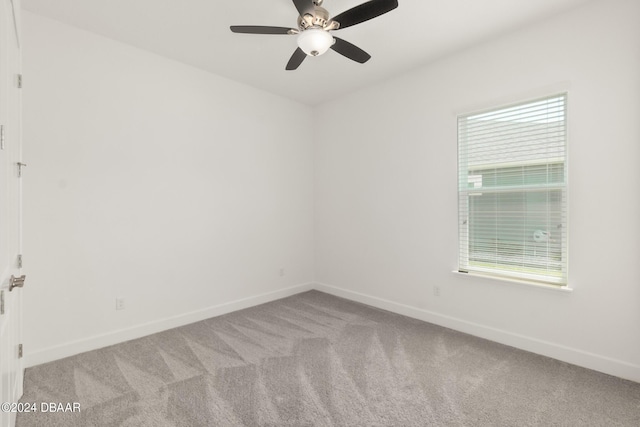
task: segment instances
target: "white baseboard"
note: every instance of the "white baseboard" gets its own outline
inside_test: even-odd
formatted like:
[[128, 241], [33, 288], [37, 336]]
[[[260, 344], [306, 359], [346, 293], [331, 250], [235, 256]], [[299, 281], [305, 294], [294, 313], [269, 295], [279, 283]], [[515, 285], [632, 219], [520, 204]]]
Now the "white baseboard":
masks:
[[30, 367], [148, 335], [283, 298], [313, 289], [441, 326], [541, 355], [636, 382], [640, 382], [640, 366], [623, 361], [558, 344], [506, 331], [415, 307], [321, 283], [307, 283], [213, 306], [200, 310], [150, 322], [103, 334], [54, 346], [25, 355], [25, 367]]
[[321, 283], [316, 283], [312, 288], [326, 293], [431, 323], [527, 351], [563, 361], [572, 364], [640, 383], [640, 365], [634, 364], [562, 345], [510, 332], [411, 306]]
[[95, 336], [50, 347], [25, 355], [25, 368], [49, 362], [81, 353], [149, 335], [239, 310], [255, 306], [314, 289], [312, 282], [283, 289], [212, 306], [207, 308], [138, 325]]

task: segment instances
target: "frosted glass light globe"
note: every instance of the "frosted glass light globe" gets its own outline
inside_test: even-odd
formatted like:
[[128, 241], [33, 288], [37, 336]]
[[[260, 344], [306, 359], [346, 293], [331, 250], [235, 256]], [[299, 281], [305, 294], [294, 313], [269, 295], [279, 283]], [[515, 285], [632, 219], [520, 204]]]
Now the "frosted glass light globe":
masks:
[[334, 42], [333, 38], [329, 33], [329, 32], [322, 29], [312, 28], [301, 32], [298, 36], [297, 42], [299, 47], [308, 55], [313, 56], [318, 56], [323, 54], [331, 47]]

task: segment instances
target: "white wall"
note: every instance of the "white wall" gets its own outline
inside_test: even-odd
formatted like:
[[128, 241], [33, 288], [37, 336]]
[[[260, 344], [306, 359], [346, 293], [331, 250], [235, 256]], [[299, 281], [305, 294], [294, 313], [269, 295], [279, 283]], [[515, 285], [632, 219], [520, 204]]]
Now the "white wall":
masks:
[[[640, 259], [640, 30], [640, 3], [636, 0], [603, 0], [449, 57], [411, 73], [317, 108], [317, 121], [331, 124], [331, 130], [315, 142], [316, 280], [320, 289], [606, 372], [640, 381], [640, 275], [637, 265]], [[457, 266], [457, 163], [456, 114], [553, 93], [569, 90], [569, 257], [571, 294], [453, 274]], [[441, 297], [433, 296], [434, 285], [441, 286]]]
[[[301, 105], [28, 13], [24, 13], [24, 70], [25, 216], [25, 348], [31, 365], [310, 288], [315, 269], [314, 287], [640, 382], [640, 277], [636, 265], [640, 257], [640, 120], [640, 28], [636, 25], [640, 10], [637, 0], [598, 0], [578, 10], [468, 50], [313, 110]], [[570, 166], [570, 294], [452, 274], [457, 267], [456, 114], [560, 91], [569, 90]], [[297, 138], [313, 119], [331, 124], [331, 132], [312, 143]], [[125, 297], [126, 310], [115, 311], [115, 297]], [[433, 296], [433, 285], [441, 286], [441, 297]]]
[[[24, 345], [31, 365], [282, 296], [309, 288], [313, 273], [313, 169], [311, 142], [300, 138], [311, 122], [310, 108], [131, 47], [25, 12], [23, 16], [24, 52], [24, 158], [29, 167], [24, 180], [24, 256], [28, 281], [24, 291]], [[125, 298], [126, 310], [115, 311], [116, 296]]]

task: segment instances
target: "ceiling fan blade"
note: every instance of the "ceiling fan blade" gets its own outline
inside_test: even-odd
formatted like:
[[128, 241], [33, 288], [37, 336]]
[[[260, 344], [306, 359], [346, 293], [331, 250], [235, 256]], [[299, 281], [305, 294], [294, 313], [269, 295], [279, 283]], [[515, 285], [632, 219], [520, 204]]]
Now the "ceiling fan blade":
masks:
[[230, 26], [231, 31], [235, 33], [258, 34], [293, 34], [299, 31], [289, 28], [282, 27], [264, 26]]
[[332, 18], [331, 20], [340, 23], [339, 29], [341, 29], [364, 22], [371, 19], [386, 13], [398, 7], [398, 0], [371, 0], [367, 2], [346, 11]]
[[304, 60], [307, 56], [305, 52], [301, 49], [297, 48], [295, 52], [293, 54], [286, 66], [286, 70], [296, 70]]
[[336, 37], [334, 37], [335, 43], [330, 47], [335, 51], [340, 54], [352, 60], [360, 63], [364, 63], [368, 61], [371, 57], [368, 53], [356, 46], [346, 41]]
[[313, 0], [293, 0], [293, 2], [301, 17], [304, 17], [305, 14], [314, 15], [315, 8], [314, 7]]

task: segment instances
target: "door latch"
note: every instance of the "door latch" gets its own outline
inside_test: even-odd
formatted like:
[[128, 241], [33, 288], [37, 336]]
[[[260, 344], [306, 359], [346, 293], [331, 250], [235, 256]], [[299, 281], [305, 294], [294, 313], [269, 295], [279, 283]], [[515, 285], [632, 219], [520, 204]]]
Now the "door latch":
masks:
[[12, 275], [10, 279], [10, 282], [9, 291], [11, 291], [16, 287], [23, 288], [26, 277], [25, 275], [19, 276], [21, 277], [16, 277]]

